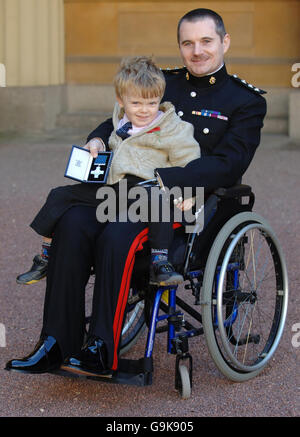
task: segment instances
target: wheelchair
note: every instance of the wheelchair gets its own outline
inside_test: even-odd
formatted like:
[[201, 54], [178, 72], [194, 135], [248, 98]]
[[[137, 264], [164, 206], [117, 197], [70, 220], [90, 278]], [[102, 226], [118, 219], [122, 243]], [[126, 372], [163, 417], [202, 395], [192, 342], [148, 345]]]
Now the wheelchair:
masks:
[[[183, 399], [190, 398], [192, 389], [193, 360], [189, 350], [189, 340], [200, 335], [204, 335], [210, 356], [221, 374], [234, 382], [243, 382], [256, 376], [264, 369], [275, 352], [283, 332], [287, 312], [288, 296], [288, 280], [286, 264], [278, 239], [267, 221], [252, 211], [255, 197], [250, 186], [241, 184], [230, 188], [219, 188], [209, 195], [204, 204], [204, 225], [200, 230], [196, 222], [194, 232], [187, 234], [183, 226], [177, 227], [170, 252], [170, 261], [185, 278], [183, 286], [155, 287], [149, 285], [148, 276], [147, 241], [136, 255], [129, 295], [125, 312], [120, 348], [119, 368], [110, 382], [149, 386], [152, 382], [153, 364], [153, 351], [156, 335], [167, 331], [167, 353], [176, 355], [175, 366], [175, 387]], [[137, 361], [121, 358], [138, 340], [146, 328], [148, 330], [144, 356]], [[178, 287], [184, 288], [179, 297]], [[95, 376], [90, 379], [102, 379]]]

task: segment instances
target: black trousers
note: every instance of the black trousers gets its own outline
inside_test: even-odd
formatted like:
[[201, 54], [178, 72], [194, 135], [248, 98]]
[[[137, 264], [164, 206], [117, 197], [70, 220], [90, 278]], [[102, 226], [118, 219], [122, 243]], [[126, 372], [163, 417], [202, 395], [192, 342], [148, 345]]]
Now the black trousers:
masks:
[[[61, 217], [74, 206], [90, 206], [95, 208], [99, 206], [101, 200], [96, 198], [96, 193], [99, 188], [100, 184], [94, 184], [80, 183], [58, 187], [51, 190], [44, 204], [30, 225], [38, 234], [47, 237], [52, 238], [56, 226]], [[157, 196], [158, 203], [155, 204], [156, 212], [158, 217], [157, 221], [152, 222], [148, 221], [149, 225], [149, 241], [152, 248], [168, 248], [173, 238], [172, 217], [167, 221], [162, 221], [161, 218], [165, 200], [161, 196], [158, 200]], [[127, 192], [139, 182], [143, 181], [142, 179], [131, 175], [126, 176], [127, 188]], [[117, 205], [116, 214], [117, 216], [120, 212], [118, 208], [120, 192], [119, 183], [110, 186], [116, 194], [116, 201]], [[144, 193], [148, 193], [146, 209], [150, 218], [152, 209], [151, 197], [151, 189], [147, 189]], [[134, 203], [134, 199], [127, 199], [128, 207]], [[144, 221], [147, 221], [147, 217], [144, 217]], [[153, 189], [158, 191], [158, 188]]]
[[65, 213], [56, 226], [52, 243], [49, 264], [44, 309], [43, 325], [42, 334], [54, 336], [59, 343], [64, 358], [79, 352], [83, 343], [85, 320], [85, 287], [90, 275], [91, 267], [94, 266], [95, 278], [91, 320], [89, 334], [97, 336], [104, 340], [108, 350], [108, 364], [114, 371], [118, 367], [118, 352], [125, 308], [127, 301], [132, 271], [136, 252], [141, 249], [148, 236], [147, 223], [99, 223], [96, 218], [95, 208], [86, 206], [74, 206]]
[[86, 206], [97, 207], [99, 202], [96, 198], [96, 192], [99, 188], [99, 184], [94, 184], [80, 183], [78, 184], [68, 185], [57, 187], [51, 190], [48, 195], [45, 203], [35, 217], [30, 225], [35, 232], [42, 236], [51, 238], [53, 236], [54, 228], [61, 217], [73, 206]]
[[[89, 334], [99, 337], [105, 342], [108, 352], [108, 364], [114, 371], [118, 365], [118, 352], [124, 315], [136, 252], [142, 248], [143, 242], [148, 240], [151, 248], [169, 248], [173, 238], [173, 230], [172, 221], [166, 222], [159, 220], [153, 223], [125, 221], [127, 222], [98, 222], [96, 215], [96, 208], [103, 200], [96, 199], [96, 191], [99, 187], [82, 184], [77, 184], [52, 190], [45, 205], [35, 219], [33, 227], [43, 235], [46, 228], [53, 235], [48, 268], [42, 334], [54, 336], [59, 344], [64, 358], [79, 352], [83, 344], [85, 328], [85, 288], [93, 266], [95, 274], [95, 281]], [[143, 201], [147, 202], [149, 215], [151, 214], [151, 195], [150, 190]], [[160, 198], [159, 210], [165, 199]], [[134, 200], [130, 200], [127, 205], [133, 205]], [[127, 187], [133, 187], [132, 179]], [[123, 212], [117, 209], [117, 214]], [[118, 195], [118, 188], [114, 187]]]

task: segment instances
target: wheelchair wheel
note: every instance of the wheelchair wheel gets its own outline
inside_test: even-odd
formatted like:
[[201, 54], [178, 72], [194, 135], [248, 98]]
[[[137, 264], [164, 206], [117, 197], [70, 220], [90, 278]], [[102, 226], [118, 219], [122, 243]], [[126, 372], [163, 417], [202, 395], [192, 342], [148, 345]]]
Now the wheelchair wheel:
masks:
[[[144, 330], [146, 325], [145, 321], [144, 304], [144, 299], [141, 292], [137, 292], [134, 288], [130, 288], [127, 304], [125, 309], [123, 326], [122, 331], [120, 345], [120, 355], [121, 355], [128, 351], [137, 341], [140, 336]], [[87, 284], [86, 289], [86, 295], [88, 295], [88, 309], [90, 312], [94, 285], [94, 277], [95, 276], [91, 275]], [[90, 316], [86, 316], [86, 323], [85, 338], [87, 338], [88, 330], [88, 325], [90, 322]]]
[[179, 364], [178, 373], [179, 373], [178, 378], [179, 379], [178, 383], [179, 387], [178, 388], [182, 399], [187, 399], [191, 397], [191, 385], [189, 372], [187, 368], [184, 364]]
[[144, 306], [144, 301], [140, 294], [133, 289], [130, 289], [128, 300], [125, 312], [120, 347], [120, 355], [121, 355], [128, 351], [137, 341], [140, 336], [144, 330], [146, 325], [145, 321]]
[[205, 269], [201, 299], [202, 303], [202, 316], [204, 333], [210, 354], [221, 373], [233, 381], [244, 381], [254, 377], [261, 372], [275, 352], [281, 337], [286, 319], [288, 295], [288, 284], [287, 271], [283, 255], [276, 236], [266, 220], [252, 212], [244, 212], [232, 217], [223, 227], [217, 236], [211, 249]]

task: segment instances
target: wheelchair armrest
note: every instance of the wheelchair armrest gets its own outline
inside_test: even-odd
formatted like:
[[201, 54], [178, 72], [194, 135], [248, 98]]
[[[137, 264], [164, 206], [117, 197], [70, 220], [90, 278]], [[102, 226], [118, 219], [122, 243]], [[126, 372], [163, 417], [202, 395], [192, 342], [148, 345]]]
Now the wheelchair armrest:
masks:
[[214, 194], [221, 198], [239, 198], [247, 196], [251, 196], [252, 192], [251, 186], [243, 184], [239, 184], [228, 188], [219, 188], [214, 191]]

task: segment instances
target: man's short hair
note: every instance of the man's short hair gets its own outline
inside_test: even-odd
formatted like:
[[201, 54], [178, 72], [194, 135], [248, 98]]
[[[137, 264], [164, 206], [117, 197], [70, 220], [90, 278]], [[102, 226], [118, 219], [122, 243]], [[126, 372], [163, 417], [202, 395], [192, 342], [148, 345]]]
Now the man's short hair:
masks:
[[156, 65], [151, 57], [141, 56], [134, 57], [129, 57], [125, 58], [121, 61], [120, 68], [115, 77], [114, 83], [115, 87], [116, 95], [121, 98], [128, 92], [132, 92], [144, 98], [161, 97], [163, 96], [165, 90], [166, 84], [164, 76], [161, 70]]
[[220, 37], [222, 42], [224, 40], [223, 39], [226, 34], [226, 32], [223, 20], [221, 16], [212, 10], [203, 8], [199, 8], [188, 12], [179, 20], [177, 30], [177, 39], [179, 44], [180, 42], [180, 27], [183, 21], [188, 21], [193, 22], [204, 19], [209, 18], [213, 19], [216, 28], [216, 32]]

